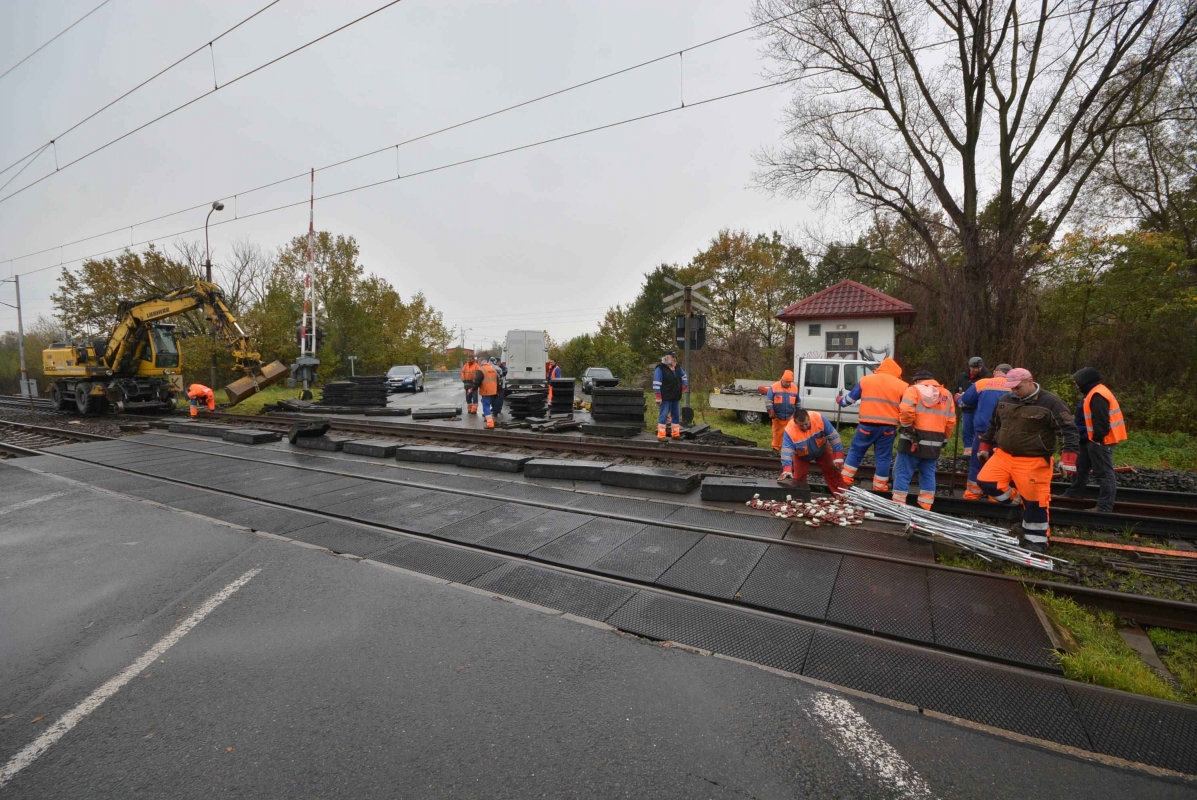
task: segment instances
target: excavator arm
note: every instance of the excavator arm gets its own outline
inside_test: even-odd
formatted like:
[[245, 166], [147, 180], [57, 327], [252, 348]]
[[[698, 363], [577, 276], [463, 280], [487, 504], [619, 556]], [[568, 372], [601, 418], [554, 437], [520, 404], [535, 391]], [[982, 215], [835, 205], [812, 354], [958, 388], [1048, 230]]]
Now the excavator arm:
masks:
[[288, 372], [278, 361], [262, 369], [259, 354], [225, 302], [223, 291], [215, 284], [201, 280], [192, 285], [129, 305], [112, 333], [102, 360], [118, 375], [132, 371], [142, 347], [147, 345], [150, 324], [197, 309], [202, 309], [205, 318], [211, 323], [233, 356], [238, 368], [247, 375], [225, 388], [233, 405], [263, 387], [276, 382]]

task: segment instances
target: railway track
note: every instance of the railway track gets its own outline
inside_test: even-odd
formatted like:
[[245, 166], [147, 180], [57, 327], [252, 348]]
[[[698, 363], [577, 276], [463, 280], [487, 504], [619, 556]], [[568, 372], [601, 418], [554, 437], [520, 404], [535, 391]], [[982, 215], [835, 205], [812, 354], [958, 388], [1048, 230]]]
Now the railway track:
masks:
[[68, 429], [40, 426], [0, 420], [0, 457], [9, 458], [38, 455], [40, 450], [53, 446], [72, 443], [110, 440], [110, 438], [81, 431], [73, 431]]
[[[691, 525], [679, 526], [657, 518], [601, 511], [587, 511], [592, 514], [616, 520], [660, 527], [682, 527], [731, 538], [845, 555], [863, 556], [876, 561], [991, 578], [1019, 583], [1026, 588], [1063, 594], [1089, 606], [1109, 611], [1144, 624], [1197, 631], [1197, 605], [1189, 603], [1059, 582], [1012, 576], [955, 567], [801, 541], [781, 541], [748, 533], [718, 529], [701, 529]], [[338, 468], [336, 460], [316, 456], [318, 466], [303, 466], [298, 469], [324, 473], [343, 478], [360, 478], [361, 472]], [[427, 483], [384, 478], [388, 482], [423, 490], [458, 492], [437, 482], [438, 473], [429, 473]], [[553, 504], [498, 496], [491, 498], [476, 491], [462, 492], [473, 498], [544, 507], [556, 511], [569, 511]], [[247, 447], [246, 455], [226, 456], [230, 461], [247, 462], [265, 466], [277, 466], [276, 460], [253, 458], [253, 450]], [[181, 455], [195, 452], [188, 448], [186, 439], [180, 439], [178, 447], [146, 443], [147, 447], [178, 451]], [[84, 434], [74, 441], [116, 441], [115, 437]], [[229, 489], [204, 486], [207, 491], [240, 497], [244, 492]], [[168, 477], [159, 479], [175, 482], [186, 483]], [[39, 455], [36, 450], [29, 450], [25, 455]], [[116, 470], [120, 466], [106, 465]]]
[[0, 407], [8, 407], [51, 412], [54, 411], [52, 403], [48, 398], [26, 398], [17, 396], [5, 395], [0, 395]]

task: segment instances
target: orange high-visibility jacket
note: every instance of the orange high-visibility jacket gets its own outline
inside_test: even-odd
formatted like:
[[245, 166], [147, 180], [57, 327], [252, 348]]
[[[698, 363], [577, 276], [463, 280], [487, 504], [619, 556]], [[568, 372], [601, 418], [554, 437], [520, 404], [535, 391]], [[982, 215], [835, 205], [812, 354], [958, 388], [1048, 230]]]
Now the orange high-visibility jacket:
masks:
[[[798, 389], [794, 382], [793, 371], [785, 370], [780, 380], [772, 384], [769, 391], [768, 400], [769, 406], [777, 419], [786, 420], [791, 418], [795, 410], [801, 407], [798, 398]], [[791, 384], [787, 387], [782, 385], [786, 380]]]
[[910, 444], [917, 443], [918, 448], [915, 454], [918, 458], [936, 458], [944, 444], [951, 435], [955, 425], [955, 413], [952, 395], [934, 379], [926, 379], [908, 387], [901, 400], [899, 423], [904, 429], [900, 439], [900, 449], [903, 441], [908, 449]]
[[470, 360], [463, 365], [460, 373], [463, 384], [468, 387], [473, 385], [476, 381], [479, 369], [479, 365], [476, 361]]
[[1110, 430], [1101, 443], [1107, 445], [1112, 445], [1127, 439], [1127, 431], [1119, 404], [1112, 392], [1102, 384], [1097, 384], [1085, 397], [1083, 405], [1084, 423], [1088, 437], [1092, 442], [1093, 434], [1091, 400], [1094, 394], [1099, 394], [1109, 402], [1109, 420]]
[[214, 398], [214, 393], [212, 389], [204, 385], [197, 383], [190, 386], [187, 394], [188, 398], [203, 399], [207, 399]]
[[495, 367], [491, 364], [487, 362], [483, 362], [480, 366], [479, 371], [479, 387], [481, 396], [496, 396], [498, 392], [498, 373]]
[[892, 358], [886, 357], [875, 372], [860, 378], [860, 399], [859, 422], [895, 426], [899, 424], [900, 408], [901, 401], [909, 386], [901, 377], [901, 367]]

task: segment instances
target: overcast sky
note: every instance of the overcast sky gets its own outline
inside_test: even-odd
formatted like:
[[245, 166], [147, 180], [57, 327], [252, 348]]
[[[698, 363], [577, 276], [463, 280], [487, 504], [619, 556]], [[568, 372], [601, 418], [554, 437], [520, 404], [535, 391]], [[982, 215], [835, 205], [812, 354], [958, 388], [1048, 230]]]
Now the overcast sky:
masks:
[[[59, 264], [59, 251], [11, 262], [7, 259], [223, 197], [229, 205], [212, 223], [307, 198], [308, 181], [298, 180], [231, 200], [234, 193], [397, 142], [751, 25], [748, 0], [575, 0], [571, 2], [406, 0], [369, 19], [210, 96], [0, 204], [0, 277]], [[770, 196], [750, 186], [754, 149], [777, 141], [787, 89], [768, 90], [316, 202], [316, 228], [356, 237], [365, 268], [390, 280], [404, 297], [422, 290], [451, 326], [465, 325], [469, 345], [500, 339], [509, 327], [545, 328], [557, 340], [592, 330], [608, 306], [634, 298], [644, 273], [662, 262], [685, 262], [723, 226], [760, 232], [799, 228], [814, 217], [805, 203]], [[184, 54], [208, 41], [267, 2], [113, 0], [0, 81], [0, 168], [11, 163]], [[679, 59], [673, 58], [642, 70], [317, 175], [316, 195], [332, 192], [675, 106], [679, 100]], [[56, 143], [59, 165], [213, 87], [213, 65], [221, 83], [381, 5], [385, 0], [281, 1], [259, 17]], [[743, 35], [684, 55], [684, 96], [688, 103], [763, 83], [758, 41]], [[99, 0], [7, 0], [0, 9], [0, 72], [97, 5]], [[237, 239], [248, 238], [271, 250], [307, 229], [307, 205], [211, 227], [214, 261]], [[64, 261], [202, 225], [206, 212], [198, 210], [62, 249]], [[27, 322], [51, 311], [57, 267], [21, 278]], [[0, 195], [55, 170], [52, 148]], [[0, 329], [15, 329], [15, 311], [0, 306]], [[11, 284], [2, 285], [0, 299], [11, 303]]]

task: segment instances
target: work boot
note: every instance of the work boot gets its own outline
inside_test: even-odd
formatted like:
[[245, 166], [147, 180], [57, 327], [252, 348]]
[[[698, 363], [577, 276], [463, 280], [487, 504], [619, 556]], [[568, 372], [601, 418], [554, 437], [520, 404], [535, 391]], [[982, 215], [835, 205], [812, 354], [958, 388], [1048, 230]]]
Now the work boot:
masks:
[[1027, 550], [1035, 553], [1044, 554], [1047, 552], [1047, 545], [1035, 542], [1031, 542], [1024, 540], [1022, 543], [1022, 547]]

